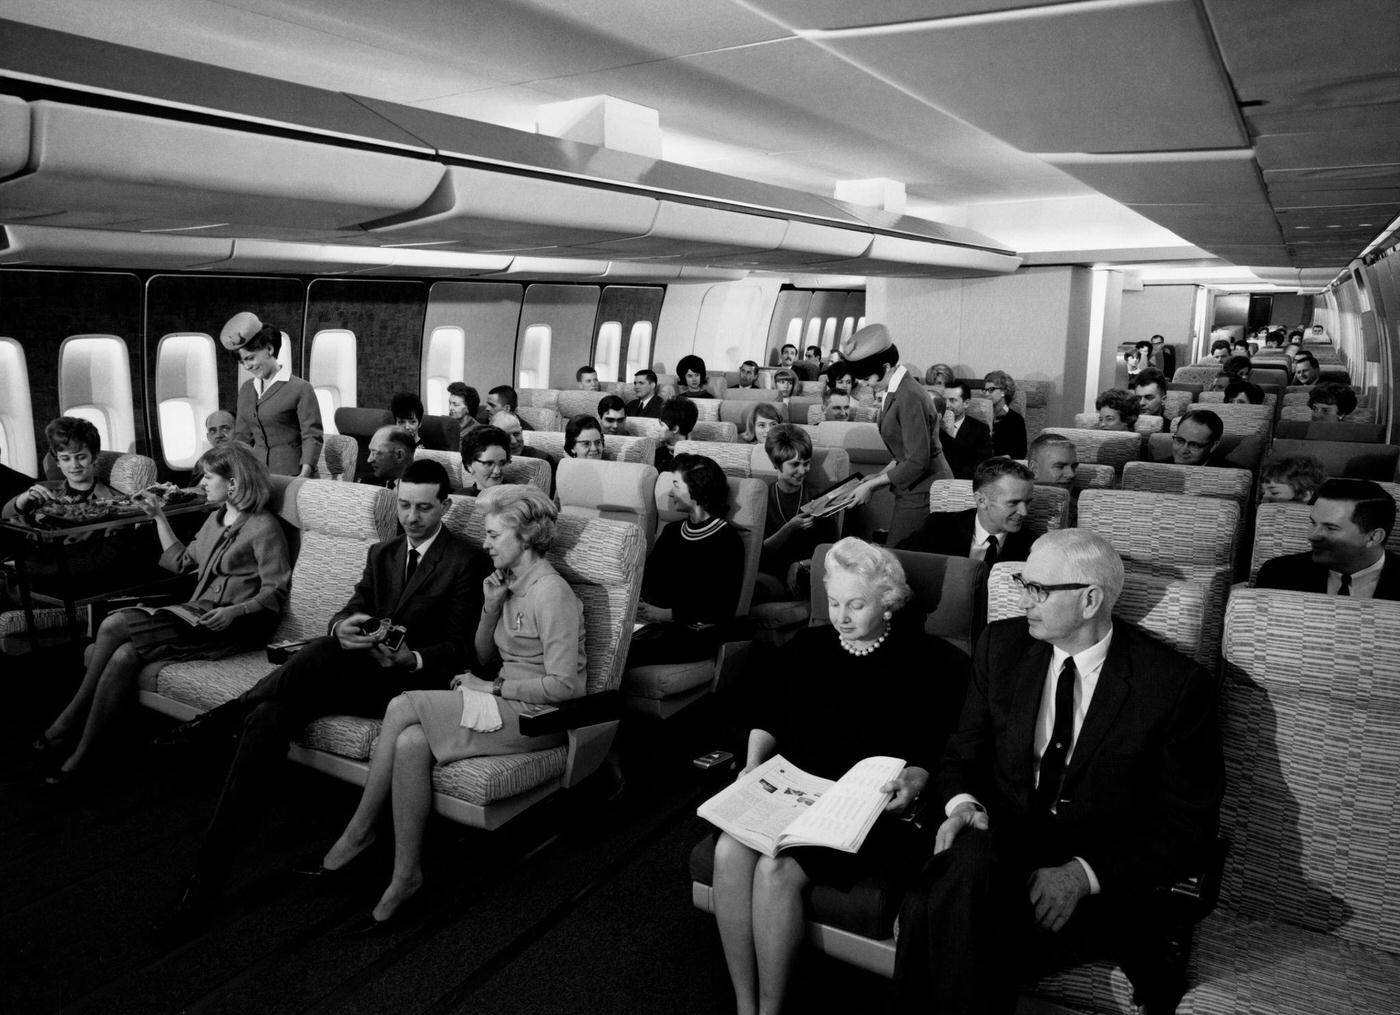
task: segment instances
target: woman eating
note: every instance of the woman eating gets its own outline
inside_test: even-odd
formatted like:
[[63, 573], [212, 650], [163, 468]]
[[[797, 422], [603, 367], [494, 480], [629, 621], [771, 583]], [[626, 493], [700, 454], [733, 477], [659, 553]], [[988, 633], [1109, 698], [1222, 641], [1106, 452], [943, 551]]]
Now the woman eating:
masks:
[[451, 690], [410, 690], [394, 698], [388, 706], [360, 801], [345, 830], [323, 858], [323, 871], [339, 870], [358, 856], [375, 840], [374, 822], [392, 793], [395, 852], [391, 881], [372, 910], [351, 933], [380, 931], [397, 918], [422, 887], [422, 842], [432, 799], [432, 766], [465, 758], [537, 751], [565, 743], [566, 733], [529, 737], [519, 732], [520, 717], [542, 711], [556, 703], [583, 695], [586, 689], [586, 646], [582, 603], [545, 557], [555, 537], [557, 509], [547, 495], [534, 487], [509, 485], [488, 489], [478, 504], [484, 512], [484, 547], [497, 568], [483, 583], [484, 603], [474, 642], [481, 675], [468, 672], [454, 678]]
[[160, 565], [175, 573], [198, 570], [192, 599], [176, 610], [123, 609], [107, 617], [100, 626], [80, 686], [69, 704], [34, 745], [39, 751], [58, 751], [78, 736], [76, 748], [45, 781], [53, 785], [69, 781], [83, 769], [118, 719], [121, 709], [134, 693], [139, 672], [149, 662], [218, 658], [267, 643], [287, 599], [291, 569], [287, 545], [279, 519], [265, 508], [272, 492], [266, 469], [245, 447], [232, 443], [208, 450], [198, 461], [208, 502], [216, 506], [188, 547], [181, 543], [164, 514], [160, 497], [148, 492], [137, 496], [142, 509], [154, 522], [163, 548]]
[[263, 324], [253, 313], [243, 312], [230, 319], [221, 333], [221, 344], [238, 354], [240, 364], [252, 377], [239, 388], [234, 439], [252, 447], [254, 453], [271, 474], [306, 477], [314, 475], [323, 446], [323, 427], [317, 398], [311, 384], [282, 368], [278, 360], [284, 338], [279, 328]]
[[[803, 629], [785, 650], [784, 667], [762, 702], [748, 740], [744, 773], [777, 754], [808, 773], [835, 780], [866, 756], [892, 756], [904, 759], [907, 767], [881, 790], [893, 795], [859, 852], [853, 854], [817, 847], [796, 847], [769, 859], [725, 833], [718, 833], [714, 859], [714, 905], [718, 928], [740, 1015], [780, 1012], [799, 946], [805, 935], [803, 893], [814, 880], [847, 892], [865, 875], [902, 868], [924, 852], [912, 828], [890, 818], [905, 812], [922, 790], [956, 722], [968, 680], [968, 658], [955, 647], [923, 633], [924, 616], [917, 609], [901, 610], [913, 596], [895, 554], [854, 538], [844, 538], [827, 552], [825, 580], [830, 625]], [[895, 707], [871, 707], [878, 700]]]

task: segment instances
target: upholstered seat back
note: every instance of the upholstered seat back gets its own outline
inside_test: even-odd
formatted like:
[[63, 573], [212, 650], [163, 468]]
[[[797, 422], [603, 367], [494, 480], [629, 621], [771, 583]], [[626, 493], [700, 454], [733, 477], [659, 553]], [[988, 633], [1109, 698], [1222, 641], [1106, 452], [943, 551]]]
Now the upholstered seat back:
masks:
[[533, 407], [556, 409], [561, 391], [557, 389], [517, 388], [518, 408]]
[[1080, 463], [1077, 468], [1072, 488], [1076, 490], [1091, 489], [1107, 489], [1114, 488], [1118, 482], [1117, 472], [1113, 466], [1093, 463]]
[[[587, 518], [561, 513], [556, 523], [556, 537], [546, 557], [583, 603], [586, 631], [588, 693], [614, 689], [619, 685], [633, 627], [645, 558], [645, 547], [640, 530], [634, 524], [603, 518]], [[455, 495], [443, 524], [455, 534], [479, 546], [484, 535], [484, 514], [478, 509], [477, 498]]]
[[1332, 478], [1360, 478], [1388, 482], [1395, 480], [1397, 460], [1400, 456], [1400, 446], [1326, 440], [1280, 439], [1273, 442], [1270, 453], [1271, 461], [1291, 456], [1305, 456], [1317, 458], [1323, 463], [1325, 474]]
[[707, 457], [716, 462], [724, 471], [727, 476], [738, 478], [748, 477], [751, 473], [752, 445], [737, 443], [722, 443], [685, 440], [676, 443], [673, 449], [675, 454], [689, 454]]
[[[722, 443], [734, 443], [738, 441], [738, 430], [735, 424], [713, 420], [702, 419], [695, 423], [690, 436], [691, 440], [696, 441]], [[695, 400], [700, 404], [706, 400]]]
[[[981, 561], [967, 558], [899, 550], [892, 550], [904, 569], [918, 609], [926, 615], [925, 629], [927, 633], [949, 640], [969, 653], [985, 621], [985, 605], [982, 600], [983, 583], [986, 576], [986, 565]], [[814, 553], [812, 560], [810, 627], [829, 623], [829, 613], [825, 591], [826, 556], [831, 544], [822, 544]]]
[[1212, 363], [1198, 364], [1178, 367], [1174, 373], [1172, 379], [1173, 383], [1211, 385], [1221, 370], [1220, 364]]
[[658, 418], [646, 417], [635, 417], [629, 416], [625, 422], [627, 434], [634, 437], [646, 437], [658, 439], [665, 429]]
[[1193, 394], [1188, 391], [1180, 391], [1168, 390], [1163, 396], [1163, 414], [1169, 419], [1175, 419], [1188, 410], [1193, 401]]
[[[615, 435], [604, 435], [604, 460], [651, 464], [655, 460], [656, 442], [653, 438], [638, 438]], [[564, 444], [564, 435], [562, 431], [524, 431], [522, 435], [525, 444], [552, 456], [561, 461], [567, 457]]]
[[[578, 415], [600, 416], [598, 404], [608, 393], [604, 391], [585, 391], [574, 389], [558, 391], [555, 408], [564, 421]], [[630, 401], [630, 395], [623, 401]]]
[[1130, 461], [1138, 460], [1141, 454], [1142, 440], [1138, 434], [1130, 432], [1106, 431], [1094, 429], [1050, 427], [1043, 432], [1059, 434], [1071, 440], [1075, 445], [1078, 458], [1081, 463], [1112, 466], [1116, 472], [1121, 472], [1123, 465]]
[[[774, 401], [775, 393], [770, 389], [755, 389], [760, 391], [761, 397], [757, 396], [747, 399], [728, 397], [719, 403], [719, 421], [733, 423], [741, 433], [747, 430], [756, 407], [761, 402], [766, 403], [776, 409], [785, 422], [789, 419], [787, 406], [780, 402]], [[746, 391], [751, 389], [740, 389]]]
[[1400, 950], [1400, 784], [1395, 775], [1400, 742], [1400, 603], [1255, 589], [1237, 589], [1229, 599], [1224, 632], [1226, 793], [1221, 812], [1222, 832], [1233, 841], [1222, 884], [1221, 905], [1246, 917], [1280, 920], [1394, 954]]
[[[1207, 668], [1213, 667], [1218, 659], [1218, 647], [1207, 643], [1206, 615], [1209, 601], [1206, 586], [1197, 581], [1167, 579], [1132, 572], [1125, 574], [1124, 588], [1114, 608], [1114, 616], [1147, 631]], [[1019, 589], [1011, 578], [1023, 570], [1025, 562], [1000, 562], [992, 567], [987, 586], [987, 622], [1022, 616], [1024, 612]]]
[[[1042, 534], [1048, 530], [1062, 528], [1067, 525], [1070, 500], [1068, 488], [1037, 484], [1034, 489], [1026, 523], [1032, 531]], [[934, 481], [930, 487], [929, 504], [930, 512], [964, 511], [975, 506], [975, 497], [971, 480], [946, 479]]]
[[344, 607], [363, 572], [369, 547], [395, 535], [396, 520], [393, 493], [385, 488], [364, 484], [306, 481], [295, 489], [296, 515], [300, 525], [300, 547], [293, 570], [289, 599], [273, 640], [305, 639], [325, 634], [330, 618]]
[[804, 426], [814, 446], [839, 447], [846, 449], [853, 467], [868, 473], [870, 466], [882, 468], [891, 461], [892, 456], [881, 438], [876, 424], [860, 422], [827, 422], [817, 426]]
[[697, 420], [704, 422], [716, 422], [720, 420], [720, 400], [715, 398], [696, 398], [692, 400], [697, 409]]
[[[848, 477], [851, 472], [850, 456], [843, 448], [813, 447], [813, 455], [808, 480], [809, 489], [820, 492]], [[779, 474], [761, 445], [742, 445], [749, 449], [750, 457], [749, 475], [771, 482]]]
[[640, 528], [649, 544], [654, 539], [657, 515], [654, 493], [657, 481], [657, 472], [651, 464], [570, 459], [562, 459], [555, 478], [558, 496], [563, 514], [579, 517], [598, 517], [631, 522]]
[[[848, 421], [857, 422], [876, 422], [877, 411], [873, 406], [869, 407], [856, 405], [851, 408]], [[823, 405], [809, 406], [805, 422], [809, 425], [816, 426], [823, 422], [825, 410]]]
[[354, 482], [359, 456], [359, 447], [354, 437], [348, 435], [326, 433], [323, 438], [323, 445], [317, 468], [317, 477], [324, 479]]
[[1261, 503], [1256, 511], [1254, 532], [1249, 571], [1249, 582], [1253, 583], [1262, 564], [1276, 557], [1299, 553], [1311, 549], [1307, 537], [1310, 526], [1310, 505], [1301, 502]]
[[[1214, 410], [1219, 406], [1224, 404], [1224, 391], [1212, 391], [1203, 391], [1196, 400], [1203, 407]], [[1273, 393], [1265, 392], [1263, 405], [1271, 407], [1276, 406], [1279, 396]]]
[[536, 431], [562, 431], [563, 425], [560, 414], [553, 407], [520, 405], [515, 413], [518, 417]]
[[1131, 462], [1124, 466], [1121, 485], [1123, 490], [1130, 490], [1227, 498], [1244, 504], [1249, 498], [1253, 483], [1253, 476], [1248, 470], [1195, 466], [1185, 466], [1155, 462]]
[[[1230, 467], [1251, 470], [1256, 469], [1270, 443], [1267, 426], [1262, 424], [1252, 424], [1257, 432], [1248, 436], [1226, 430], [1218, 444], [1215, 455], [1223, 457]], [[1173, 458], [1173, 434], [1151, 434], [1147, 439], [1146, 460], [1168, 462]]]
[[[503, 482], [509, 484], [532, 484], [545, 492], [550, 493], [551, 472], [550, 463], [545, 460], [521, 456], [512, 458], [503, 471]], [[439, 462], [447, 470], [452, 488], [457, 491], [466, 487], [468, 478], [459, 453], [438, 451], [423, 448], [419, 448], [415, 454], [415, 459], [428, 459]]]

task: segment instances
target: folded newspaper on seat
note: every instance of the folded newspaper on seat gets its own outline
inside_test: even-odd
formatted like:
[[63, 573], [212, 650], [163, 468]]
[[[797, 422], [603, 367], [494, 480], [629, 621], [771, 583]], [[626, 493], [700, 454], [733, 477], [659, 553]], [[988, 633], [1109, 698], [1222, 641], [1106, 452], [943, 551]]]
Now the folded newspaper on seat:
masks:
[[881, 786], [895, 778], [905, 766], [901, 759], [880, 756], [861, 760], [836, 782], [809, 774], [777, 755], [749, 772], [697, 808], [698, 815], [769, 858], [792, 846], [821, 846], [852, 853], [857, 852], [892, 795], [878, 791]]

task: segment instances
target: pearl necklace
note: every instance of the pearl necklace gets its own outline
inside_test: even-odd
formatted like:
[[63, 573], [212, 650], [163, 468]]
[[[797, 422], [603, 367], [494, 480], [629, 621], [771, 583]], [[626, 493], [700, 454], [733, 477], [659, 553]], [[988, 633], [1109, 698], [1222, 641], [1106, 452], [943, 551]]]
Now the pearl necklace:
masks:
[[889, 636], [890, 630], [888, 624], [882, 634], [870, 644], [863, 647], [859, 647], [844, 638], [838, 637], [839, 644], [850, 654], [857, 657], [867, 656], [877, 650]]

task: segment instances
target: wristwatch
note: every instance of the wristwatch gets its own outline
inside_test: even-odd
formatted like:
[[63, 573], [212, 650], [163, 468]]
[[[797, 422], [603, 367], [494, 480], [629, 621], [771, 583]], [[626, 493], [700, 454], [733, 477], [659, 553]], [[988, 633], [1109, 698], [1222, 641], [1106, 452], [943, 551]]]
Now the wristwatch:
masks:
[[494, 679], [492, 687], [492, 694], [496, 696], [501, 696], [504, 683], [504, 678], [499, 676]]

